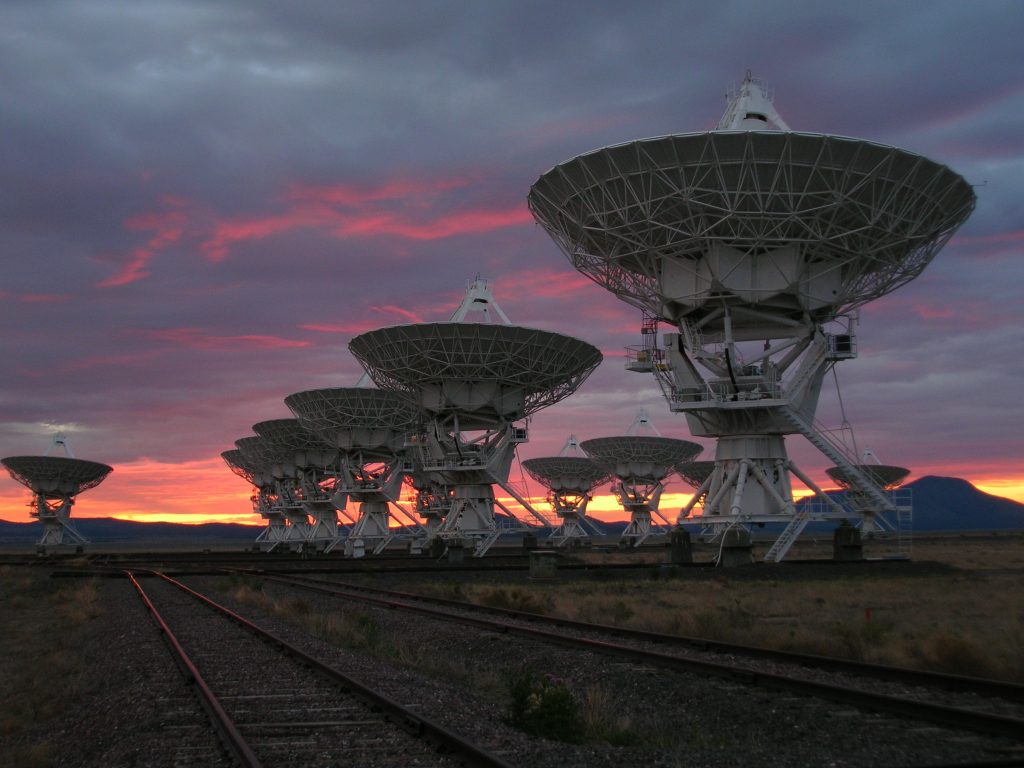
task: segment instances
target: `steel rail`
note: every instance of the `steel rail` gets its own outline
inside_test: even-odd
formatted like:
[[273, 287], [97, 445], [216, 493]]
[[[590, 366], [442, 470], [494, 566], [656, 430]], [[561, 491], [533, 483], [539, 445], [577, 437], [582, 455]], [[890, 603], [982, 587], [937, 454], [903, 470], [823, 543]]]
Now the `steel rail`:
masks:
[[484, 768], [513, 768], [510, 764], [443, 726], [434, 720], [408, 709], [393, 699], [373, 689], [305, 652], [226, 607], [180, 582], [158, 571], [151, 573], [168, 582], [200, 602], [220, 613], [244, 628], [347, 689], [372, 707], [378, 709], [393, 723], [413, 735], [430, 741], [466, 765]]
[[140, 584], [132, 571], [125, 571], [126, 575], [136, 589], [141, 599], [171, 650], [175, 661], [181, 669], [189, 684], [193, 685], [221, 740], [236, 762], [244, 768], [262, 768], [262, 764], [242, 735], [179, 641]]
[[[699, 650], [740, 655], [795, 664], [802, 666], [875, 677], [883, 680], [997, 697], [1016, 702], [1024, 702], [1024, 685], [997, 680], [868, 663], [854, 660], [737, 644], [703, 638], [654, 632], [611, 625], [591, 623], [530, 612], [495, 607], [462, 601], [300, 576], [294, 576], [290, 579], [322, 585], [367, 592], [404, 600], [413, 600], [581, 631], [592, 631], [638, 641], [689, 647]], [[255, 572], [264, 578], [290, 578], [269, 575], [264, 572]]]
[[948, 727], [1023, 740], [1024, 719], [992, 714], [909, 699], [769, 672], [763, 672], [744, 667], [681, 657], [598, 640], [589, 639], [477, 617], [461, 615], [390, 599], [379, 598], [277, 576], [263, 575], [265, 579], [342, 598], [420, 614], [437, 619], [462, 623], [504, 633], [534, 638], [560, 645], [579, 648], [677, 671], [691, 672], [725, 678], [769, 689], [788, 691], [823, 698], [861, 708], [939, 724]]

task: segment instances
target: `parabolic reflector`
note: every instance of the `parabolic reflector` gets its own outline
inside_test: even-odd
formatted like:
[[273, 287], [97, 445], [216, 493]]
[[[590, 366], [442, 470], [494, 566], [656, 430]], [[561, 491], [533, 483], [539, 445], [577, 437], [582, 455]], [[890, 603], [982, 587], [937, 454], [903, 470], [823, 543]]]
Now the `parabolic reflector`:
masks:
[[283, 472], [290, 475], [296, 468], [300, 469], [323, 467], [333, 462], [337, 457], [337, 452], [300, 423], [297, 418], [264, 421], [253, 425], [253, 430], [266, 444], [275, 459], [272, 470], [276, 476]]
[[36, 493], [45, 496], [52, 494], [72, 496], [99, 485], [114, 468], [102, 463], [70, 458], [49, 456], [15, 456], [0, 460], [13, 478]]
[[677, 465], [698, 455], [702, 449], [702, 445], [686, 440], [653, 436], [624, 435], [620, 436], [593, 439], [581, 442], [580, 447], [596, 461], [607, 466], [610, 472], [621, 478], [640, 478], [659, 481], [672, 472]]
[[580, 456], [560, 456], [528, 459], [522, 462], [522, 466], [536, 481], [553, 491], [575, 491], [586, 492], [606, 481], [610, 475], [609, 468], [589, 458]]
[[715, 461], [711, 460], [703, 461], [685, 461], [675, 465], [675, 470], [685, 482], [695, 489], [699, 489], [706, 479], [714, 472], [715, 466]]
[[296, 419], [279, 419], [264, 421], [253, 425], [254, 432], [276, 450], [285, 451], [307, 451], [326, 447], [323, 442]]
[[425, 409], [435, 413], [458, 412], [484, 420], [519, 419], [537, 410], [553, 404], [573, 393], [602, 360], [599, 349], [579, 339], [547, 331], [516, 326], [453, 322], [392, 326], [364, 333], [352, 339], [348, 347], [361, 362], [375, 383], [382, 388], [400, 390], [414, 394]]
[[240, 450], [236, 448], [222, 452], [221, 456], [233, 473], [256, 486], [255, 475], [259, 470], [250, 466], [244, 459]]
[[754, 306], [799, 319], [805, 312], [822, 319], [885, 294], [918, 275], [973, 209], [975, 196], [969, 183], [947, 167], [910, 152], [862, 140], [819, 134], [767, 131], [714, 131], [641, 140], [597, 150], [557, 165], [537, 180], [528, 195], [528, 206], [577, 269], [624, 300], [672, 322], [703, 319], [723, 305]]
[[413, 429], [419, 420], [419, 411], [405, 392], [359, 387], [311, 390], [295, 393], [285, 398], [285, 403], [302, 425], [331, 446], [344, 449], [356, 447], [384, 447], [394, 442], [396, 436]]
[[281, 458], [280, 451], [268, 441], [258, 436], [247, 436], [234, 441], [248, 467], [259, 473], [268, 473], [272, 465], [280, 462]]
[[[909, 469], [896, 466], [872, 464], [860, 464], [855, 467], [867, 475], [881, 487], [885, 489], [897, 488], [910, 473]], [[849, 473], [842, 467], [834, 466], [826, 469], [826, 474], [843, 489], [850, 489], [853, 484], [849, 478]]]

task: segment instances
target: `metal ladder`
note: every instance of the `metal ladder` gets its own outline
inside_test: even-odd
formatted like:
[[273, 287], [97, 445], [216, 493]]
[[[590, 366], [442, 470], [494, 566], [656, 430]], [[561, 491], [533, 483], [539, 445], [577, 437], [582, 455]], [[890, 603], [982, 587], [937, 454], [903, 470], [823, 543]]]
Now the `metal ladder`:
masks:
[[784, 406], [779, 409], [780, 416], [803, 435], [824, 454], [845, 471], [853, 491], [863, 494], [880, 507], [880, 511], [894, 513], [896, 509], [892, 501], [881, 488], [854, 464], [855, 459], [850, 457], [845, 448], [806, 422], [793, 406]]
[[811, 342], [813, 348], [807, 353], [792, 377], [785, 385], [787, 393], [798, 394], [809, 378], [818, 370], [821, 363], [828, 355], [828, 345], [826, 339], [819, 334]]
[[781, 562], [809, 522], [812, 516], [812, 509], [810, 504], [805, 504], [796, 514], [773, 544], [764, 557], [765, 562]]
[[908, 559], [912, 557], [913, 529], [913, 515], [912, 492], [911, 488], [902, 488], [892, 492], [895, 498], [896, 520], [896, 534], [897, 552], [900, 556]]
[[476, 557], [483, 557], [504, 531], [500, 529], [496, 529], [479, 540], [474, 549], [473, 556]]

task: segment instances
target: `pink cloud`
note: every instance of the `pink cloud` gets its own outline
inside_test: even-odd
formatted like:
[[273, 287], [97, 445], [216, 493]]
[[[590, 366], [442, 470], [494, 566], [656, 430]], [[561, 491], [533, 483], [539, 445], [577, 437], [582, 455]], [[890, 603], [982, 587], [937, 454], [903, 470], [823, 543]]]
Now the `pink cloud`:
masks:
[[301, 230], [317, 230], [337, 239], [387, 237], [418, 241], [427, 241], [533, 224], [525, 204], [508, 207], [466, 207], [445, 194], [468, 186], [475, 180], [468, 178], [413, 179], [401, 178], [365, 187], [342, 183], [331, 185], [289, 184], [279, 199], [279, 210], [267, 214], [220, 217], [180, 198], [168, 197], [162, 200], [162, 210], [142, 212], [125, 220], [122, 225], [129, 232], [151, 233], [147, 241], [112, 259], [121, 265], [119, 270], [99, 283], [100, 287], [113, 287], [131, 284], [150, 275], [149, 264], [158, 253], [175, 244], [188, 244], [198, 249], [209, 261], [218, 262], [228, 257], [235, 246]]
[[286, 209], [276, 214], [258, 217], [240, 217], [218, 221], [199, 246], [205, 256], [214, 262], [226, 258], [234, 245], [301, 229], [323, 230], [336, 238], [371, 237], [394, 237], [411, 240], [433, 240], [468, 234], [475, 234], [532, 223], [532, 218], [524, 205], [507, 208], [469, 208], [431, 216], [433, 211], [450, 204], [440, 196], [447, 191], [467, 186], [471, 181], [463, 178], [423, 179], [395, 179], [374, 187], [360, 187], [344, 184], [318, 186], [295, 183], [289, 186], [283, 196]]
[[168, 197], [163, 200], [165, 205], [170, 206], [170, 210], [142, 213], [127, 219], [122, 223], [125, 229], [130, 231], [153, 232], [152, 236], [143, 244], [132, 249], [129, 253], [126, 262], [118, 272], [98, 283], [98, 287], [117, 287], [130, 284], [146, 277], [150, 274], [147, 268], [149, 262], [157, 253], [179, 241], [185, 230], [187, 219], [185, 212], [181, 208], [186, 204], [178, 198]]
[[305, 330], [321, 333], [344, 334], [358, 334], [371, 329], [378, 327], [377, 323], [369, 322], [364, 323], [346, 324], [323, 324], [319, 323], [301, 324], [298, 328]]
[[518, 295], [524, 292], [534, 296], [546, 298], [562, 298], [593, 287], [595, 283], [579, 272], [561, 271], [550, 269], [535, 269], [531, 270], [520, 270], [512, 274], [503, 275], [498, 287], [504, 295]]
[[398, 306], [390, 305], [384, 305], [380, 306], [370, 306], [371, 311], [400, 315], [398, 316], [411, 323], [420, 323], [425, 322], [423, 318], [416, 313]]
[[919, 304], [914, 307], [915, 313], [921, 318], [926, 320], [947, 319], [956, 317], [957, 313], [953, 309], [948, 306], [940, 307], [932, 307]]
[[69, 296], [60, 294], [20, 294], [22, 295], [13, 294], [7, 291], [0, 291], [0, 300], [10, 300], [22, 303], [57, 303], [67, 301]]
[[970, 250], [976, 255], [989, 257], [1000, 256], [1009, 251], [1017, 253], [1020, 245], [1024, 244], [1024, 230], [1014, 230], [986, 235], [972, 236], [956, 236], [950, 240], [950, 246], [962, 247]]
[[219, 262], [228, 256], [231, 246], [237, 243], [263, 239], [285, 232], [314, 227], [324, 228], [331, 224], [329, 212], [296, 209], [281, 215], [268, 217], [224, 220], [217, 221], [211, 234], [201, 243], [200, 247], [205, 257], [214, 262]]
[[1015, 230], [1015, 231], [996, 233], [991, 235], [954, 238], [954, 242], [961, 243], [1001, 243], [1005, 242], [1024, 243], [1024, 230]]
[[397, 222], [390, 226], [381, 227], [377, 234], [390, 234], [417, 240], [432, 240], [467, 234], [474, 234], [533, 223], [533, 219], [525, 205], [508, 209], [488, 210], [480, 209], [460, 212], [420, 224], [408, 224]]
[[271, 236], [302, 229], [324, 229], [337, 239], [357, 237], [395, 237], [413, 240], [427, 241], [468, 234], [476, 234], [532, 223], [532, 218], [525, 206], [506, 209], [486, 209], [466, 210], [417, 222], [410, 221], [398, 213], [387, 211], [337, 211], [317, 204], [312, 207], [299, 206], [281, 215], [261, 218], [239, 219], [217, 222], [213, 233], [200, 244], [204, 255], [212, 261], [220, 261], [228, 256], [232, 247], [239, 243], [261, 240]]
[[163, 341], [190, 348], [204, 350], [235, 350], [244, 348], [261, 349], [300, 348], [311, 346], [311, 342], [303, 340], [295, 340], [266, 335], [215, 336], [205, 334], [198, 328], [173, 328], [142, 332], [146, 337], [159, 341]]
[[888, 295], [869, 305], [868, 310], [875, 317], [893, 317], [913, 315], [933, 326], [964, 331], [987, 329], [1015, 322], [1011, 312], [983, 300], [954, 295], [936, 302], [927, 302], [912, 298], [896, 295]]
[[968, 119], [988, 110], [992, 107], [1015, 97], [1024, 91], [1024, 87], [1017, 83], [1013, 83], [999, 88], [973, 94], [973, 98], [954, 100], [947, 100], [943, 101], [944, 112], [930, 121], [931, 126], [948, 126]]
[[64, 368], [65, 371], [79, 371], [91, 368], [103, 367], [103, 368], [124, 366], [138, 364], [153, 356], [148, 353], [142, 353], [140, 354], [114, 355], [104, 355], [87, 358], [73, 362]]

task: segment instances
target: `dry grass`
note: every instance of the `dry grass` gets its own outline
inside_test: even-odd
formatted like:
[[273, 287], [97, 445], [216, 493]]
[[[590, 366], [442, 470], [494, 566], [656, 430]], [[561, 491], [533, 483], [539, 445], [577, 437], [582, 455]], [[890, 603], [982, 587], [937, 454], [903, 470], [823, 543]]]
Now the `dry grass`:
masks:
[[90, 675], [89, 665], [79, 651], [79, 640], [104, 615], [98, 585], [93, 581], [52, 582], [43, 571], [6, 567], [0, 569], [0, 613], [4, 618], [0, 641], [0, 688], [4, 693], [0, 716], [0, 764], [36, 768], [51, 765], [60, 748], [48, 735], [47, 723], [58, 723], [65, 713], [97, 683]]
[[[1020, 535], [938, 537], [917, 542], [914, 565], [898, 570], [866, 564], [823, 574], [820, 570], [805, 576], [797, 565], [784, 571], [761, 565], [754, 574], [718, 571], [710, 578], [683, 571], [675, 578], [655, 580], [643, 577], [528, 584], [514, 587], [465, 583], [458, 590], [460, 597], [484, 604], [535, 610], [568, 618], [860, 660], [1024, 682], [1024, 548]], [[955, 567], [932, 567], [929, 563], [947, 563]]]
[[598, 682], [585, 691], [582, 697], [582, 716], [587, 734], [592, 739], [618, 746], [632, 745], [644, 741], [648, 743], [654, 733], [658, 733], [661, 729], [656, 727], [651, 733], [642, 733], [630, 715], [623, 712], [613, 691]]
[[501, 671], [493, 666], [474, 666], [435, 652], [435, 649], [408, 642], [401, 633], [382, 624], [373, 612], [350, 606], [339, 605], [326, 612], [314, 610], [308, 602], [298, 597], [282, 598], [274, 597], [263, 592], [261, 582], [234, 578], [226, 594], [238, 603], [255, 607], [309, 633], [334, 646], [363, 652], [380, 659], [419, 671], [430, 676], [494, 694], [504, 688]]

